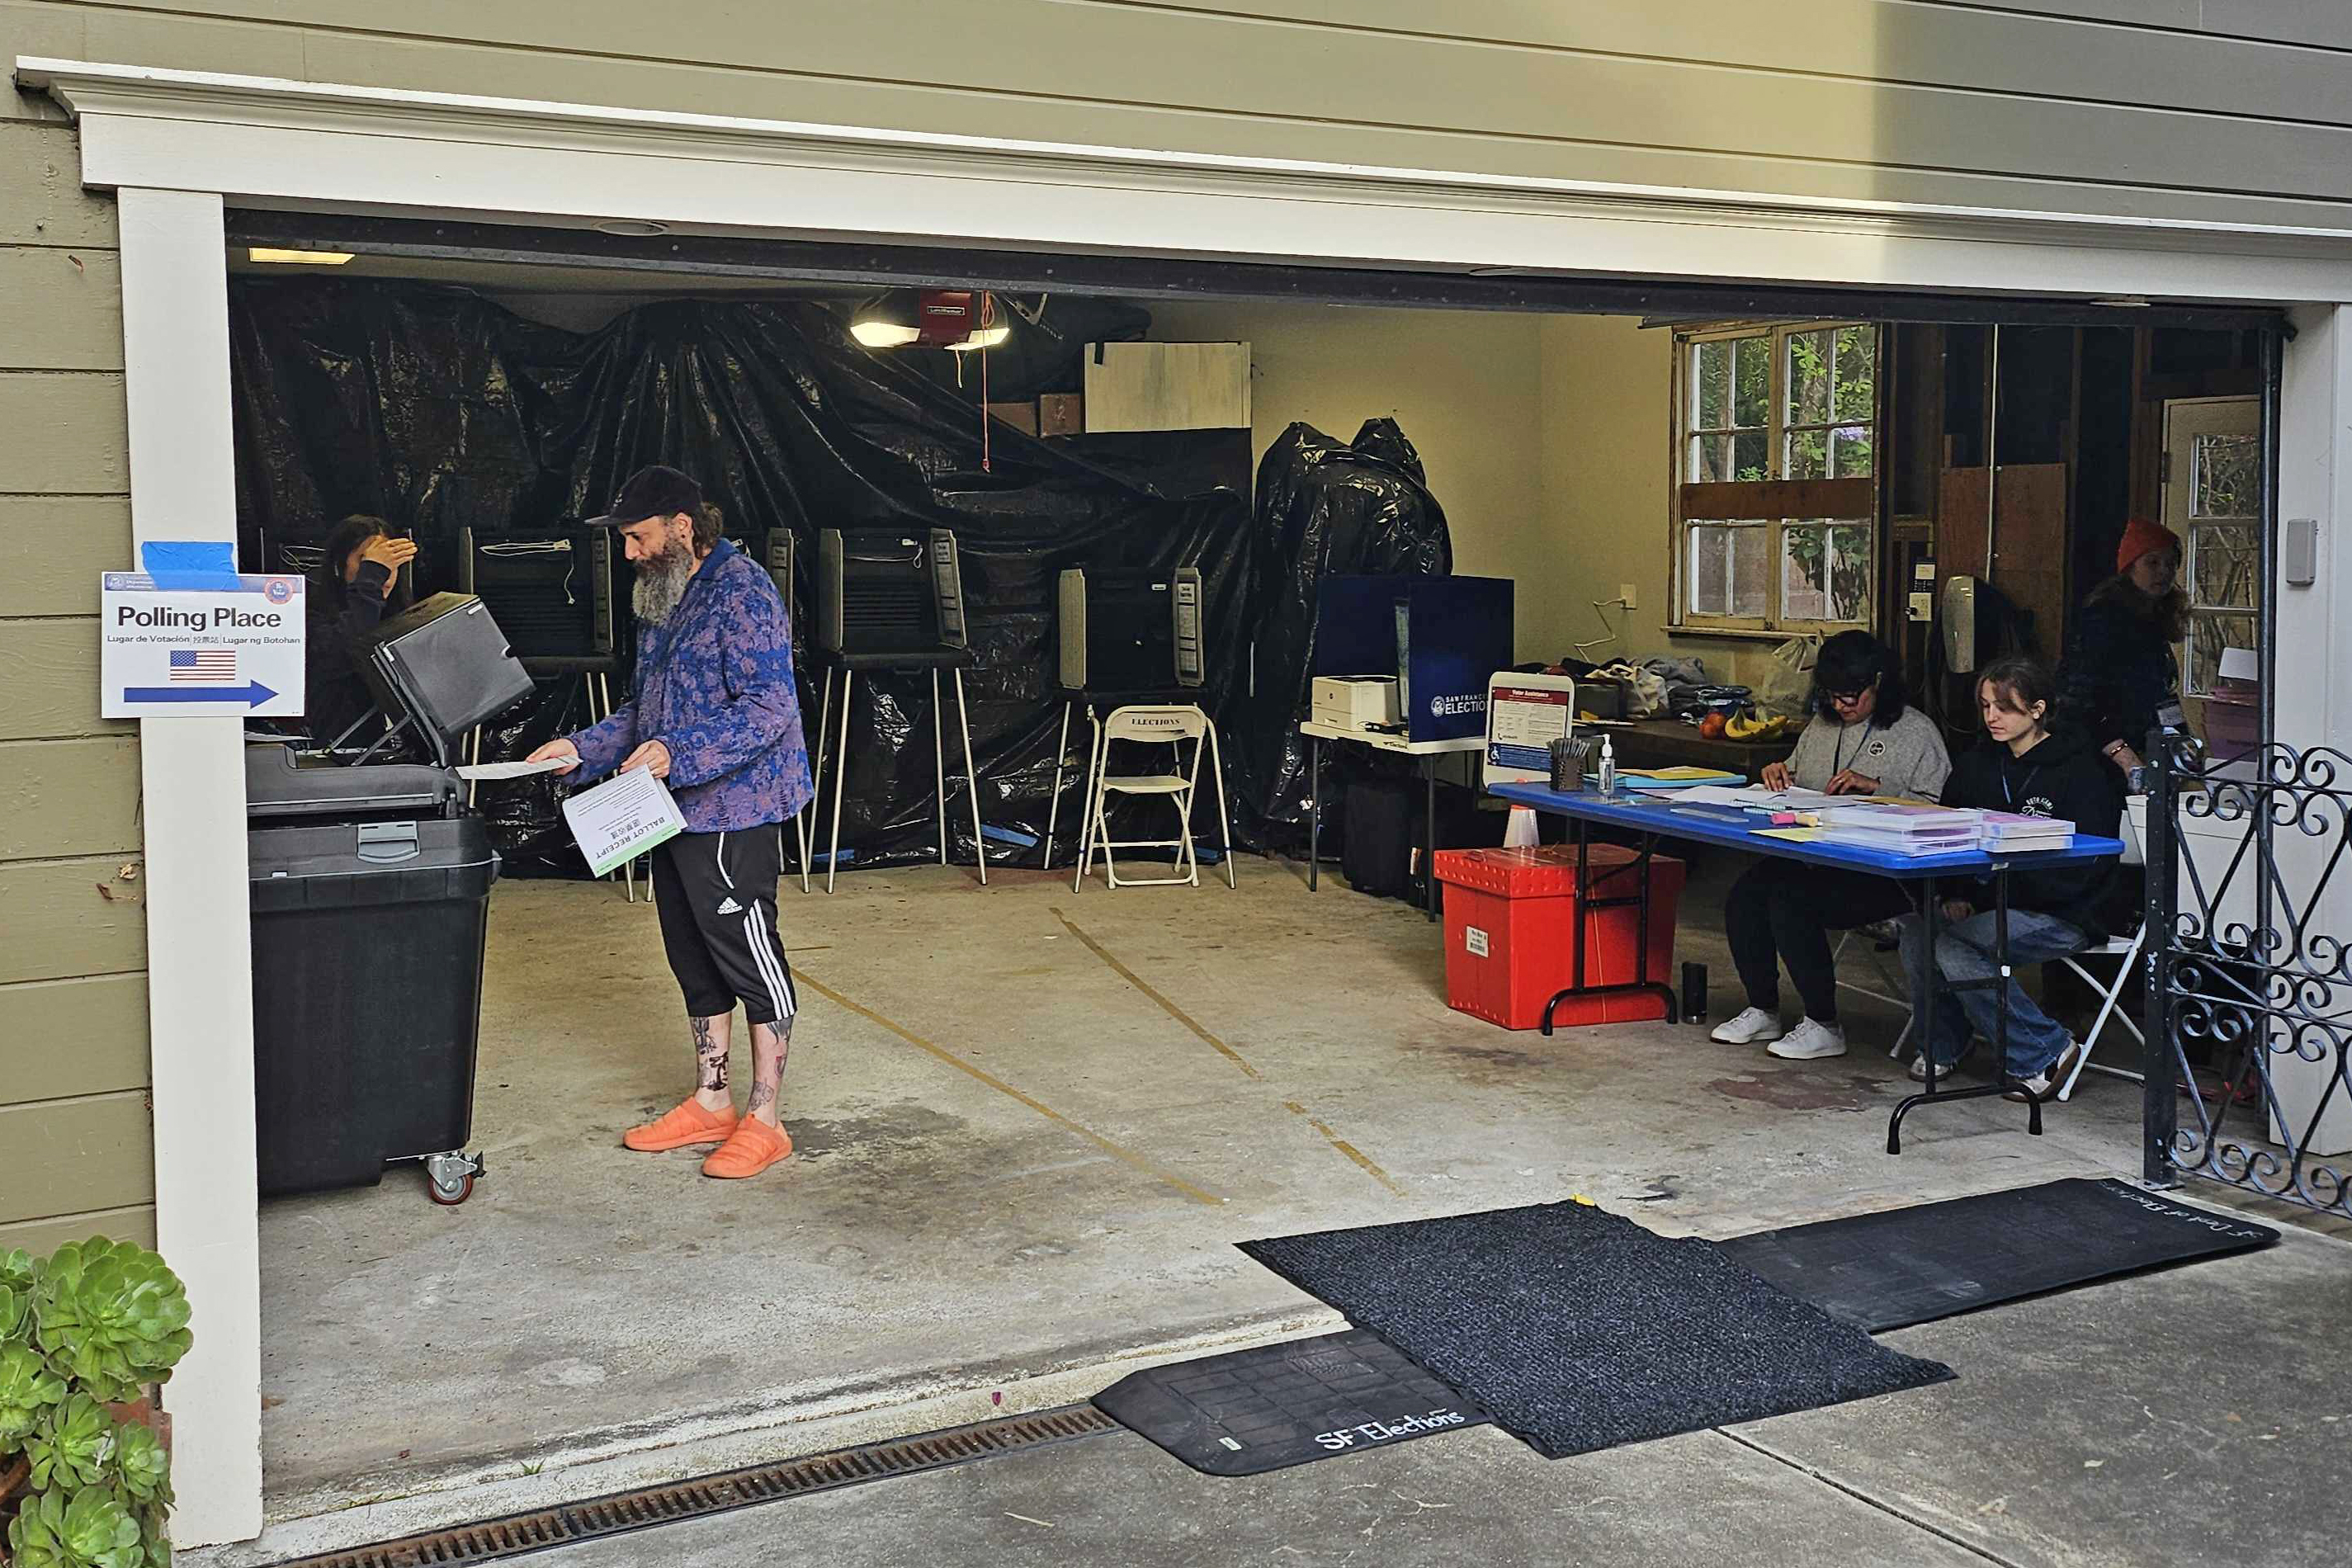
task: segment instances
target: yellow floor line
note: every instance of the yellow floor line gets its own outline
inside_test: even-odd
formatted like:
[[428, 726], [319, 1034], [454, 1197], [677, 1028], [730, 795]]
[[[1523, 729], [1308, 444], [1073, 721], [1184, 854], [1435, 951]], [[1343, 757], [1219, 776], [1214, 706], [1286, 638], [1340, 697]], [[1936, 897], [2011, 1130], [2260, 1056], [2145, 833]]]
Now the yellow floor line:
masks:
[[1262, 1079], [1264, 1075], [1240, 1054], [1204, 1027], [1158, 990], [1151, 986], [1056, 908], [1051, 910], [1061, 923], [1115, 973], [1161, 1007], [1168, 1015], [1238, 1067], [1251, 1079]]
[[[1235, 1064], [1249, 1079], [1262, 1080], [1265, 1076], [1241, 1055], [1204, 1027], [1105, 948], [1056, 908], [1051, 910], [1065, 928], [1124, 980], [1159, 1005], [1169, 1016]], [[1407, 1195], [1404, 1189], [1382, 1169], [1322, 1121], [1309, 1115], [1300, 1103], [1285, 1100], [1286, 1109], [1305, 1119], [1335, 1149], [1399, 1196]]]
[[1141, 1157], [939, 1046], [823, 984], [803, 970], [795, 970], [795, 979], [838, 1005], [886, 1029], [912, 1045], [1044, 1116], [1080, 1134], [1117, 1158], [1170, 1185], [1198, 1203], [1216, 1207], [1226, 1201], [1153, 1164]]
[[1286, 1109], [1301, 1117], [1337, 1151], [1359, 1166], [1399, 1197], [1407, 1195], [1404, 1188], [1378, 1165], [1349, 1142], [1339, 1137], [1328, 1124], [1309, 1114], [1302, 1105], [1294, 1101], [1284, 1101]]

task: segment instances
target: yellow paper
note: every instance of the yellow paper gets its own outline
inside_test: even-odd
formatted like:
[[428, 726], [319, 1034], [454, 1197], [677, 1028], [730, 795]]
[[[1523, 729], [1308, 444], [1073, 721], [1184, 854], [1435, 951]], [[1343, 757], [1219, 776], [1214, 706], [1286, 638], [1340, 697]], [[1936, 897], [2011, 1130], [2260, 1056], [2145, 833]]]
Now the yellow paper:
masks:
[[1785, 827], [1757, 829], [1753, 836], [1770, 837], [1791, 842], [1807, 843], [1821, 841], [1828, 837], [1828, 830], [1819, 827]]
[[1720, 769], [1694, 765], [1678, 765], [1651, 770], [1639, 770], [1645, 776], [1664, 780], [1686, 779], [1738, 778], [1742, 775]]

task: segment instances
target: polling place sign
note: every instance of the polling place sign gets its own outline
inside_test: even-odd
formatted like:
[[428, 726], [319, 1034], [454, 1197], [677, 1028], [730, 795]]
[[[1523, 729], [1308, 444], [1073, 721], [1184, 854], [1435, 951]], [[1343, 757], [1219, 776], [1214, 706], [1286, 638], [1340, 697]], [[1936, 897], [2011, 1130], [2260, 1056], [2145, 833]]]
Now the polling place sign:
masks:
[[185, 716], [294, 717], [304, 712], [306, 582], [300, 575], [244, 574], [225, 572], [102, 573], [101, 576], [101, 713], [108, 718]]

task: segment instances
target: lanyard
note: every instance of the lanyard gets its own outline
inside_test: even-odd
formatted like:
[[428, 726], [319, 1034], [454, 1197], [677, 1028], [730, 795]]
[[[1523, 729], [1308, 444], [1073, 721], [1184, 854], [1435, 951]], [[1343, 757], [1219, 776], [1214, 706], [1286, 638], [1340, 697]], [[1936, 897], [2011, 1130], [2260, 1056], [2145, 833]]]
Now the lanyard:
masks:
[[[2000, 774], [2005, 804], [2014, 807], [2015, 797], [2009, 774], [2005, 767], [2000, 770]], [[2028, 791], [2042, 770], [2038, 764], [2025, 774], [2022, 787]]]
[[[1832, 777], [1835, 778], [1843, 770], [1843, 749], [1844, 734], [1850, 726], [1841, 721], [1833, 750], [1833, 762]], [[1868, 721], [1864, 721], [1863, 725], [1866, 733], [1868, 726]]]

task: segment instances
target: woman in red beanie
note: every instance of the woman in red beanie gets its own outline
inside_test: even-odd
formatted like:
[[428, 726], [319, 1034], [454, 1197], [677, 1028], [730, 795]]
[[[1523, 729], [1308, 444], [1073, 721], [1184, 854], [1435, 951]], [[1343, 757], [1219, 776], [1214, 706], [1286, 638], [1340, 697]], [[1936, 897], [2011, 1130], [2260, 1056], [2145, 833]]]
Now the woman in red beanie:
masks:
[[2059, 710], [2063, 719], [2087, 738], [2125, 780], [2140, 765], [2150, 734], [2161, 727], [2180, 727], [2179, 677], [2175, 650], [2186, 629], [2187, 596], [2177, 584], [2181, 554], [2179, 538], [2160, 524], [2137, 518], [2128, 523], [2117, 553], [2117, 574], [2095, 588], [2074, 618], [2059, 679]]

